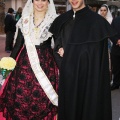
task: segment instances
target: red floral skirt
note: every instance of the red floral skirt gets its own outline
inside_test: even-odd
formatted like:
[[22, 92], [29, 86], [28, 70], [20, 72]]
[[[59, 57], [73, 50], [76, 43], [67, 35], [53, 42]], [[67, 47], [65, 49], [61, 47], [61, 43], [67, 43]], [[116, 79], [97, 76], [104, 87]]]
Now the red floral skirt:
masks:
[[[2, 94], [0, 97], [0, 111], [4, 113], [3, 114], [6, 119], [7, 120], [55, 120], [55, 117], [57, 113], [57, 107], [52, 104], [44, 92], [37, 80], [32, 70], [26, 50], [26, 48], [24, 47], [18, 59], [17, 64], [13, 72], [11, 73], [7, 83], [6, 84]], [[52, 49], [49, 47], [45, 47], [43, 48], [37, 48], [38, 56], [39, 56], [40, 64], [43, 70], [49, 79], [56, 92], [58, 91], [58, 69], [53, 56]]]

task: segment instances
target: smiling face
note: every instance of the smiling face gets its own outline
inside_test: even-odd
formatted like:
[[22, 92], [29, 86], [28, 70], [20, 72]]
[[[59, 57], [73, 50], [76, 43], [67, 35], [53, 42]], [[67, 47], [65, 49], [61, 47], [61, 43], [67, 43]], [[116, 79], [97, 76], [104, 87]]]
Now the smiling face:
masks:
[[49, 2], [47, 1], [49, 0], [33, 0], [33, 2], [34, 10], [40, 12], [46, 12], [48, 7]]
[[85, 7], [85, 5], [84, 0], [69, 0], [69, 2], [71, 5], [74, 11], [77, 11]]
[[104, 17], [105, 18], [107, 14], [108, 11], [106, 7], [104, 6], [103, 5], [100, 9], [100, 15]]

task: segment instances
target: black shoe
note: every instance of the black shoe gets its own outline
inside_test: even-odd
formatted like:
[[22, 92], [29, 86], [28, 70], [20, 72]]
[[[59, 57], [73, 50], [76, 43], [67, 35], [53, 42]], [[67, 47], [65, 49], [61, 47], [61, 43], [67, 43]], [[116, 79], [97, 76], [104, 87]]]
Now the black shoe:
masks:
[[111, 90], [119, 89], [119, 86], [117, 86], [113, 84], [111, 86]]

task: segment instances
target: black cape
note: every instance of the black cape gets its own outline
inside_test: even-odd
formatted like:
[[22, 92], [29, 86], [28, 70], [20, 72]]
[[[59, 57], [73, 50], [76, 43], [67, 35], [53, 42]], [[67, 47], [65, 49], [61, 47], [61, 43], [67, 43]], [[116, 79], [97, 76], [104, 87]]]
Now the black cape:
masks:
[[[107, 21], [99, 15], [93, 12], [87, 7], [86, 7], [81, 10], [76, 12], [74, 23], [69, 39], [66, 44], [64, 48], [64, 54], [60, 70], [59, 93], [59, 104], [58, 120], [112, 120], [111, 103], [110, 79], [109, 71], [108, 52], [108, 47], [107, 38], [114, 35], [115, 34]], [[73, 11], [71, 10], [67, 12], [58, 17], [53, 23], [50, 29], [50, 30], [53, 34], [56, 40], [60, 36], [61, 32], [64, 27], [73, 16]]]

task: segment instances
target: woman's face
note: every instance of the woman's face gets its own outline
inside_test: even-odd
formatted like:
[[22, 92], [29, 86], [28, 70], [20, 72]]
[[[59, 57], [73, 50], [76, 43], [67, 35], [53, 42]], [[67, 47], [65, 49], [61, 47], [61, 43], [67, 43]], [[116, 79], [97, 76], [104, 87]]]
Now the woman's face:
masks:
[[39, 12], [43, 12], [47, 11], [48, 5], [49, 4], [48, 0], [33, 0], [33, 2], [34, 10]]
[[102, 6], [100, 9], [100, 15], [104, 17], [105, 18], [107, 14], [107, 12], [108, 12], [106, 7]]

